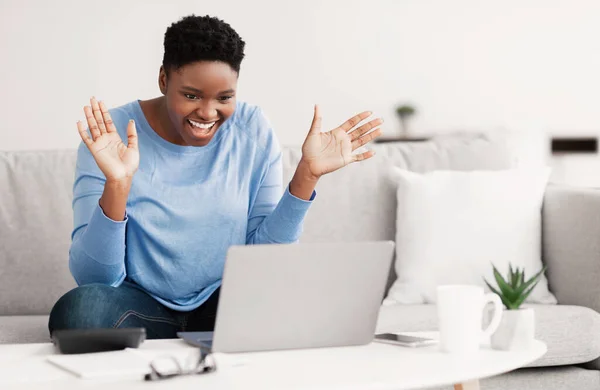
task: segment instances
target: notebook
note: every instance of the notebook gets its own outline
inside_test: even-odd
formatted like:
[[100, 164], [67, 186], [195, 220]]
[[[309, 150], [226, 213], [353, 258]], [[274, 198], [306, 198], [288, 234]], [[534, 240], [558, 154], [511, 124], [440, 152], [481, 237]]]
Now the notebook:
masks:
[[56, 355], [48, 356], [46, 360], [62, 369], [69, 372], [78, 377], [84, 379], [90, 379], [114, 377], [141, 377], [150, 372], [150, 359], [142, 354], [135, 352], [130, 349], [123, 350], [82, 354]]

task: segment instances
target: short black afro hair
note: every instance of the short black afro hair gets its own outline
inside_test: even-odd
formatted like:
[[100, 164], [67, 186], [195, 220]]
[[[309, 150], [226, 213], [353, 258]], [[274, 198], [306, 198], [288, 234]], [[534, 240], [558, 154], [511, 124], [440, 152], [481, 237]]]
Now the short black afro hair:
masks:
[[237, 33], [230, 25], [215, 17], [189, 15], [174, 23], [166, 30], [164, 38], [164, 47], [163, 66], [166, 72], [172, 69], [176, 70], [187, 64], [199, 61], [219, 61], [229, 64], [233, 70], [239, 73], [241, 63], [244, 56], [245, 43]]

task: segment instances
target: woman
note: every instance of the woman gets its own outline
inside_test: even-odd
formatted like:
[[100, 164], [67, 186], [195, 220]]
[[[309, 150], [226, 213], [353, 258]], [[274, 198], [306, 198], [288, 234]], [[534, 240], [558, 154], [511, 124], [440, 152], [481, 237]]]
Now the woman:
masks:
[[373, 157], [372, 151], [353, 156], [352, 151], [379, 136], [381, 120], [373, 120], [353, 130], [357, 124], [371, 115], [368, 111], [357, 115], [330, 132], [321, 133], [319, 111], [315, 106], [313, 122], [302, 148], [302, 158], [291, 181], [282, 193], [282, 168], [281, 153], [273, 130], [259, 108], [235, 100], [237, 82], [245, 43], [231, 27], [219, 19], [192, 15], [172, 24], [165, 33], [163, 62], [158, 81], [162, 96], [146, 101], [135, 101], [109, 111], [104, 104], [92, 98], [91, 105], [84, 108], [88, 127], [78, 121], [78, 130], [83, 142], [78, 151], [73, 203], [74, 225], [69, 259], [70, 269], [79, 287], [62, 296], [51, 311], [49, 329], [129, 327], [145, 327], [149, 338], [173, 338], [178, 331], [213, 330], [226, 252], [231, 245], [277, 243], [293, 243], [299, 239], [304, 216], [315, 196], [314, 189], [320, 177], [354, 162]]

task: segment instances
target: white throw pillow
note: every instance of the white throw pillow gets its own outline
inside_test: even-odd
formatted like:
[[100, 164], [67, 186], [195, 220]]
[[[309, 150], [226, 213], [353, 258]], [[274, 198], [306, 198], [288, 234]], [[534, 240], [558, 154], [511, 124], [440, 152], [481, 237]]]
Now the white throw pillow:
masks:
[[[397, 194], [396, 253], [395, 269], [397, 277], [383, 304], [407, 304], [434, 303], [436, 299], [436, 286], [444, 284], [473, 284], [482, 286], [489, 291], [484, 281], [484, 277], [495, 287], [492, 264], [506, 277], [509, 265], [525, 268], [525, 277], [529, 278], [541, 270], [541, 213], [545, 189], [550, 175], [550, 168], [516, 169], [493, 171], [449, 171], [441, 170], [424, 173], [417, 173], [393, 167], [392, 172], [398, 184]], [[526, 302], [551, 304], [556, 303], [556, 297], [549, 291], [547, 279], [544, 274]]]

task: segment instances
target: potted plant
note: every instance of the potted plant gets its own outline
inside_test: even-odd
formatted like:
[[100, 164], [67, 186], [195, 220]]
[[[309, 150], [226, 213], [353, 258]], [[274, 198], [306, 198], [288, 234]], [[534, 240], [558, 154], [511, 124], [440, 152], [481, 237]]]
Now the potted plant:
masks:
[[500, 324], [495, 333], [491, 337], [491, 345], [493, 349], [509, 350], [527, 346], [535, 338], [535, 333], [534, 312], [532, 308], [521, 308], [521, 306], [536, 286], [541, 276], [546, 268], [545, 266], [536, 274], [529, 279], [525, 278], [525, 269], [513, 268], [509, 262], [509, 270], [506, 280], [500, 273], [494, 265], [493, 272], [497, 287], [496, 289], [484, 278], [486, 284], [492, 292], [496, 293], [500, 297], [505, 309], [503, 312]]
[[402, 136], [407, 137], [409, 132], [408, 125], [408, 119], [416, 113], [416, 109], [411, 105], [405, 104], [406, 105], [401, 105], [396, 108], [396, 112], [400, 120], [401, 126]]

